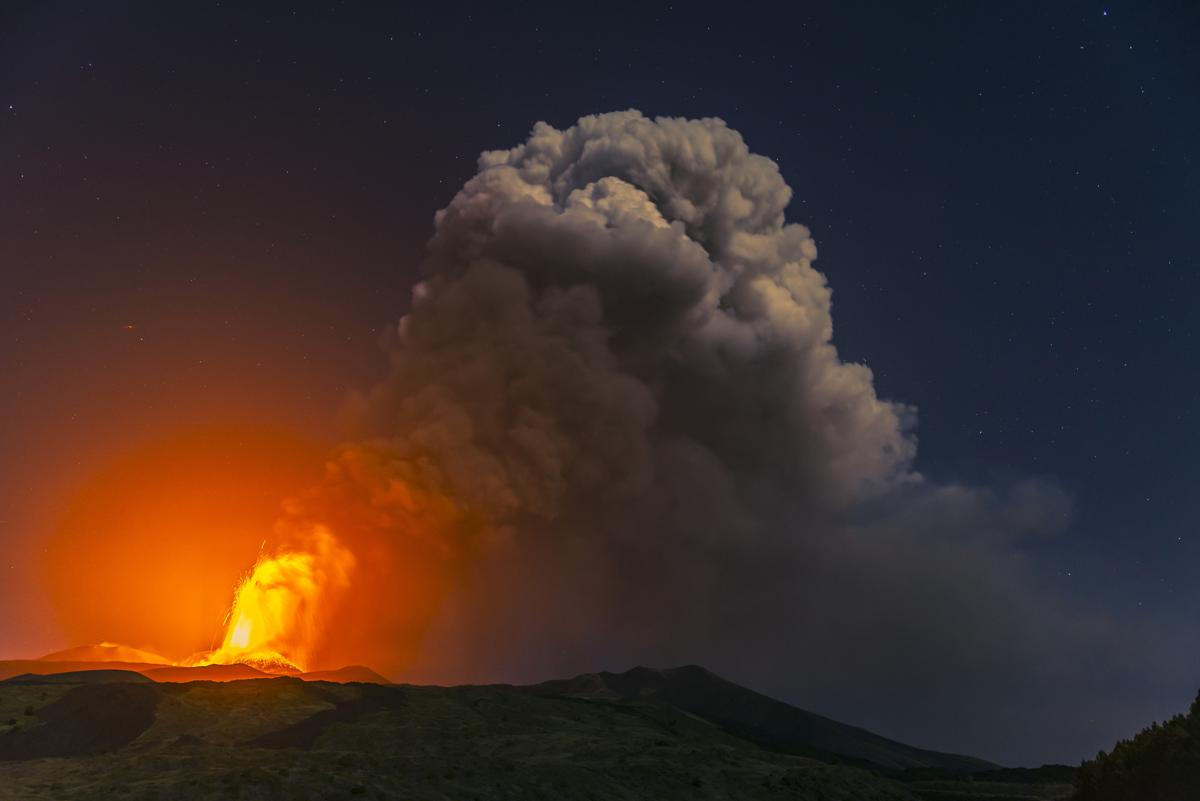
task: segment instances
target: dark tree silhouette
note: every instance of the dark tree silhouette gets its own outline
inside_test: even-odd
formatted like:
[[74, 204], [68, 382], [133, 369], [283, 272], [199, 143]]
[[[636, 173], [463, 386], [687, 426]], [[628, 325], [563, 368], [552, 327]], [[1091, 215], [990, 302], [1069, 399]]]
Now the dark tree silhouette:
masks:
[[1155, 723], [1131, 739], [1118, 742], [1110, 753], [1100, 752], [1095, 759], [1084, 762], [1077, 775], [1074, 801], [1195, 801], [1200, 798], [1200, 694], [1186, 715], [1178, 715], [1162, 724]]

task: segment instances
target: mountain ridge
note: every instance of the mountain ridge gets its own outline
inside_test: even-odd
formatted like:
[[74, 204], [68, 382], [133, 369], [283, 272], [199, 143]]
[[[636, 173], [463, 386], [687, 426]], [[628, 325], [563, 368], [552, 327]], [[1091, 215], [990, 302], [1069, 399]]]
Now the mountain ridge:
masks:
[[[967, 774], [1001, 767], [980, 758], [919, 748], [800, 708], [724, 679], [697, 664], [668, 668], [635, 667], [620, 673], [604, 671], [521, 686], [520, 690], [534, 694], [622, 704], [653, 703], [667, 705], [712, 723], [727, 733], [772, 751], [897, 774], [906, 771], [936, 770], [951, 774]], [[70, 674], [77, 678], [58, 681], [92, 681], [83, 676], [90, 671], [131, 671], [155, 682], [230, 681], [273, 678], [273, 674], [242, 664], [188, 667], [117, 660], [132, 650], [92, 646], [64, 651], [36, 660], [0, 661], [0, 681], [19, 675], [26, 682], [40, 675]], [[331, 670], [310, 672], [297, 677], [305, 680], [344, 683], [391, 684], [387, 678], [365, 666], [357, 665]], [[68, 661], [62, 657], [107, 655], [115, 658], [88, 661]]]
[[838, 761], [893, 772], [917, 769], [934, 769], [963, 774], [1001, 767], [981, 758], [910, 746], [864, 729], [796, 707], [723, 678], [698, 665], [687, 665], [675, 668], [660, 669], [638, 666], [619, 674], [605, 671], [531, 685], [526, 689], [543, 694], [602, 700], [645, 701], [665, 703], [713, 722], [729, 733], [771, 750], [829, 761]]

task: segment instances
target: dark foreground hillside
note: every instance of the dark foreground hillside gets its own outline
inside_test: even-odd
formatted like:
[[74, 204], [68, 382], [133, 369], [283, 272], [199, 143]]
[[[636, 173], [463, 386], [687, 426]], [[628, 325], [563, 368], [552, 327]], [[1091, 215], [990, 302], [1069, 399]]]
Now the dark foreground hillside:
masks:
[[944, 774], [922, 782], [903, 782], [898, 775], [781, 752], [734, 735], [712, 721], [657, 699], [585, 697], [503, 686], [447, 688], [326, 683], [287, 678], [163, 684], [110, 671], [44, 679], [26, 676], [0, 684], [0, 798], [13, 799], [589, 799], [797, 799], [840, 801], [981, 798], [1062, 798], [1062, 785], [983, 781]]

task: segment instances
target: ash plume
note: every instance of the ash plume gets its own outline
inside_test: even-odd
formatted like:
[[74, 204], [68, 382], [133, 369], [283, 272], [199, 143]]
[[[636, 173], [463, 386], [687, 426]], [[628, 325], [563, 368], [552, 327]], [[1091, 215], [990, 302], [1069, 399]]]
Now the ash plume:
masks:
[[773, 161], [750, 151], [740, 135], [718, 119], [652, 119], [627, 111], [586, 117], [564, 131], [539, 122], [523, 145], [481, 155], [478, 172], [437, 215], [423, 281], [414, 290], [412, 307], [387, 342], [390, 371], [376, 387], [349, 402], [344, 416], [353, 434], [330, 461], [327, 483], [292, 507], [295, 515], [327, 521], [355, 550], [359, 565], [347, 623], [329, 636], [330, 651], [353, 654], [413, 681], [519, 681], [634, 664], [698, 663], [783, 697], [931, 746], [948, 745], [995, 756], [1048, 698], [1067, 706], [1078, 663], [1102, 643], [1105, 633], [1036, 582], [1021, 552], [1025, 542], [1059, 532], [1070, 520], [1071, 500], [1053, 484], [1033, 479], [1000, 488], [934, 483], [915, 471], [914, 408], [878, 397], [869, 367], [842, 361], [832, 341], [831, 293], [808, 228], [784, 219], [791, 192]]

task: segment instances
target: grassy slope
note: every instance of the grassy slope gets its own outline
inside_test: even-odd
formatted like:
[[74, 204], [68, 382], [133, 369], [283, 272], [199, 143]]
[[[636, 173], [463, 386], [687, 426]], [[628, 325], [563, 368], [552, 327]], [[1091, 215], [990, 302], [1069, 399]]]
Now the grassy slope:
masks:
[[[765, 751], [684, 713], [657, 705], [540, 697], [507, 687], [435, 688], [384, 688], [277, 680], [156, 686], [160, 696], [153, 724], [127, 745], [107, 754], [0, 762], [0, 798], [27, 799], [163, 799], [444, 798], [585, 799], [695, 798], [700, 799], [912, 799], [901, 786], [867, 772]], [[73, 685], [0, 684], [0, 738], [28, 736], [40, 723], [37, 714], [71, 691]], [[247, 746], [274, 732], [300, 731], [306, 720], [323, 711], [330, 721], [311, 740], [311, 748]], [[14, 712], [20, 719], [14, 728], [4, 723]], [[22, 714], [32, 704], [35, 715]]]
[[[1063, 798], [1071, 788], [1055, 782], [936, 777], [905, 783], [865, 770], [762, 748], [704, 719], [660, 702], [635, 699], [544, 695], [513, 687], [394, 687], [271, 679], [225, 683], [143, 684], [139, 691], [157, 694], [153, 717], [131, 740], [106, 753], [86, 754], [89, 743], [110, 749], [109, 729], [128, 724], [114, 708], [112, 696], [123, 698], [120, 684], [71, 684], [60, 679], [44, 683], [0, 682], [0, 761], [0, 799], [385, 799], [806, 799], [826, 801], [959, 801]], [[11, 759], [32, 741], [76, 749], [73, 756]], [[95, 709], [107, 717], [89, 734], [76, 729], [97, 723]]]

